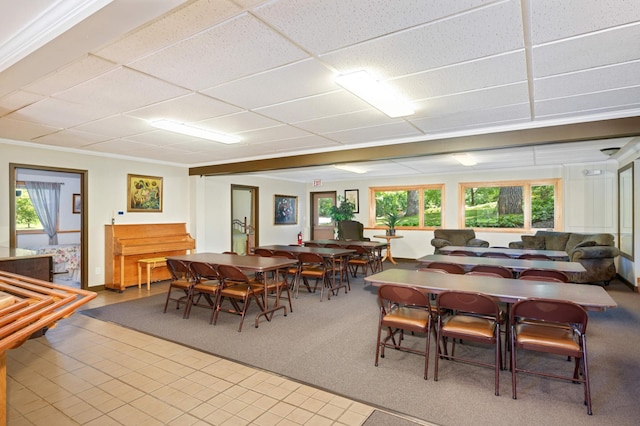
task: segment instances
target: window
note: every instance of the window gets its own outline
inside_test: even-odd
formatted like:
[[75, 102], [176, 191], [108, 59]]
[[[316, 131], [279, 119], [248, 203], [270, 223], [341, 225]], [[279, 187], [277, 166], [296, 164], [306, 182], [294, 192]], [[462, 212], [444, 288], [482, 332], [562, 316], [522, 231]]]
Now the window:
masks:
[[559, 190], [559, 180], [555, 179], [523, 182], [522, 181], [490, 183], [461, 183], [459, 193], [461, 198], [460, 205], [464, 207], [460, 227], [471, 228], [511, 228], [520, 230], [525, 229], [555, 229], [559, 212], [560, 201]]
[[32, 203], [27, 190], [25, 186], [19, 184], [16, 188], [16, 195], [15, 199], [16, 203], [15, 209], [16, 219], [16, 231], [42, 231], [43, 227], [37, 215], [34, 207]]
[[396, 227], [407, 229], [419, 229], [440, 227], [442, 223], [443, 213], [442, 207], [443, 185], [431, 185], [404, 187], [378, 187], [369, 189], [371, 202], [370, 211], [376, 214], [370, 215], [369, 226], [381, 228], [386, 227], [385, 222], [386, 215], [392, 212], [399, 212], [401, 217]]

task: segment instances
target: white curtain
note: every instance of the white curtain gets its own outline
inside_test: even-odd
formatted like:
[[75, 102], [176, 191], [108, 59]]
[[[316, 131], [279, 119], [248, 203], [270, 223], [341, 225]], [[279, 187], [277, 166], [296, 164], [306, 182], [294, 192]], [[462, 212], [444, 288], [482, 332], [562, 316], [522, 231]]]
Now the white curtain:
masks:
[[57, 227], [59, 211], [61, 183], [43, 182], [25, 181], [25, 185], [28, 191], [32, 203], [40, 221], [45, 231], [49, 237], [49, 245], [58, 245], [57, 232]]

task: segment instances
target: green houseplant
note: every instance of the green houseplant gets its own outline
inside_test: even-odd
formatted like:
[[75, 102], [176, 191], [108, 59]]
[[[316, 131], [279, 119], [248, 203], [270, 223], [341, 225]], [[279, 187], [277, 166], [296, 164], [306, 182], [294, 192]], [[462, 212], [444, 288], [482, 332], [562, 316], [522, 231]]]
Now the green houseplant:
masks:
[[[351, 220], [355, 219], [355, 205], [349, 201], [345, 197], [338, 196], [336, 205], [332, 206], [329, 211], [330, 216], [337, 231], [338, 227], [338, 222], [342, 221]], [[336, 230], [338, 240], [342, 237]]]
[[387, 235], [395, 235], [395, 228], [404, 216], [397, 211], [391, 211], [387, 213], [386, 212], [383, 222], [389, 229], [387, 231]]

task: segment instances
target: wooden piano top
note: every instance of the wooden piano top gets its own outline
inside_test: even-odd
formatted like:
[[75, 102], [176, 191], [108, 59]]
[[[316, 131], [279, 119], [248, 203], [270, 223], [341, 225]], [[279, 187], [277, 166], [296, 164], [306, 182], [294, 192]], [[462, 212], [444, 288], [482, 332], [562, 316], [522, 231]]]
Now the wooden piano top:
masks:
[[117, 255], [132, 255], [164, 251], [187, 250], [195, 249], [195, 241], [186, 230], [186, 223], [165, 223], [163, 224], [121, 224], [106, 225], [106, 235], [112, 239], [113, 249], [113, 253]]

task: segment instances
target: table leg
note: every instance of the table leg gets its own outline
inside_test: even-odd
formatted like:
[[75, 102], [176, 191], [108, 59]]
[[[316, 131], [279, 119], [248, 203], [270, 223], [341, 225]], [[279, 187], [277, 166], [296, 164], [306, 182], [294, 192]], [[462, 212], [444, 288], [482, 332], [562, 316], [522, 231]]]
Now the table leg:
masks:
[[[263, 299], [263, 311], [257, 314], [255, 320], [255, 328], [259, 328], [259, 317], [264, 316], [269, 322], [273, 317], [273, 313], [282, 308], [284, 312], [284, 316], [287, 316], [287, 311], [286, 306], [280, 304], [279, 289], [276, 289], [276, 300], [274, 306], [268, 308], [268, 271], [263, 271], [263, 282], [264, 286]], [[278, 280], [280, 270], [276, 268], [275, 273], [275, 280]], [[267, 315], [271, 314], [271, 316]]]
[[138, 288], [141, 289], [141, 284], [142, 268], [140, 263], [138, 263]]

